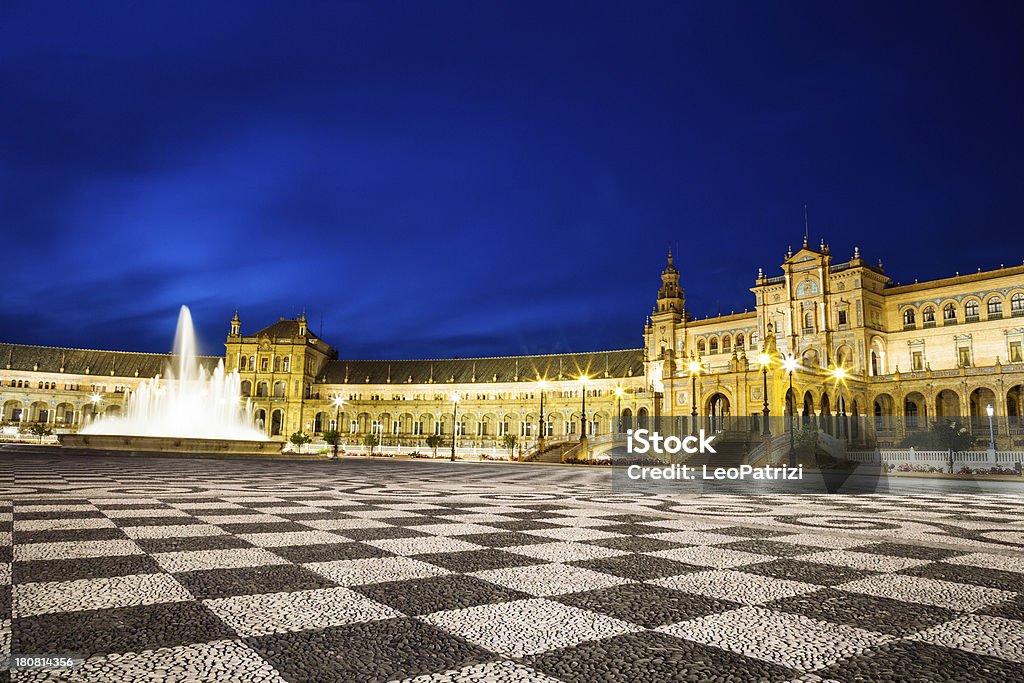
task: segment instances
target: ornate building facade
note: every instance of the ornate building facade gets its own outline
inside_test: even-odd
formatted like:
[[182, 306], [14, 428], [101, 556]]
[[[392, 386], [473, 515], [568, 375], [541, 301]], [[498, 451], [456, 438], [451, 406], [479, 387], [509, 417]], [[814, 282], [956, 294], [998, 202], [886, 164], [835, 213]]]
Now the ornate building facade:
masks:
[[[984, 444], [989, 438], [988, 406], [993, 408], [993, 427], [999, 447], [1024, 446], [1022, 415], [1024, 374], [1024, 265], [897, 287], [878, 265], [867, 264], [857, 249], [849, 260], [836, 262], [825, 243], [814, 249], [807, 244], [785, 255], [779, 276], [759, 273], [751, 289], [755, 306], [748, 312], [698, 319], [686, 308], [685, 293], [671, 253], [644, 331], [644, 348], [558, 355], [422, 360], [347, 360], [310, 330], [303, 316], [282, 320], [246, 334], [237, 313], [231, 321], [224, 356], [203, 358], [211, 368], [220, 361], [240, 374], [243, 392], [253, 402], [258, 423], [271, 438], [284, 439], [297, 430], [319, 435], [336, 425], [350, 443], [372, 431], [386, 444], [421, 447], [427, 435], [458, 433], [461, 445], [492, 446], [511, 433], [528, 446], [542, 431], [547, 438], [579, 438], [582, 418], [588, 435], [600, 435], [659, 416], [782, 416], [858, 416], [866, 428], [855, 437], [891, 444], [939, 419], [961, 416]], [[0, 423], [23, 428], [39, 422], [58, 430], [77, 430], [98, 412], [117, 413], [138, 382], [164, 372], [168, 355], [0, 344]], [[787, 357], [798, 361], [791, 373], [780, 362]]]

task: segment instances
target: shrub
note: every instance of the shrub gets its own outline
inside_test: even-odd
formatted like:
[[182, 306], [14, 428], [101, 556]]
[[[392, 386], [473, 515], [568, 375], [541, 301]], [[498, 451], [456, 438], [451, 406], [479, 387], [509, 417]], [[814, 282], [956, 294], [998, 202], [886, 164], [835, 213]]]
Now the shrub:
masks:
[[963, 424], [959, 422], [942, 420], [934, 424], [931, 429], [927, 431], [911, 433], [900, 442], [900, 448], [914, 448], [920, 450], [942, 450], [961, 451], [968, 450], [974, 443], [974, 438]]
[[432, 449], [434, 458], [437, 458], [437, 450], [444, 442], [444, 438], [438, 434], [433, 434], [426, 437], [425, 441], [426, 445]]
[[301, 431], [299, 431], [294, 433], [290, 436], [289, 441], [296, 446], [301, 446], [310, 443], [312, 439], [309, 435]]

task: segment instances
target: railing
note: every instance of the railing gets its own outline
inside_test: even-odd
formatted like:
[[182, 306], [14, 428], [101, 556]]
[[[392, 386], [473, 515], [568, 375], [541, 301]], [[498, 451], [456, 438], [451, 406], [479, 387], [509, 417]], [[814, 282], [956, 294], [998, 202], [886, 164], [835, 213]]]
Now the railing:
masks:
[[[456, 456], [461, 459], [489, 459], [512, 460], [516, 459], [514, 451], [508, 449], [493, 447], [456, 447]], [[419, 448], [407, 446], [375, 446], [372, 450], [372, 456], [388, 457], [405, 456], [415, 453], [420, 457], [427, 459], [433, 458], [434, 449], [430, 448]], [[313, 443], [296, 446], [288, 442], [283, 450], [284, 453], [301, 454], [333, 454], [333, 446], [321, 443]], [[362, 445], [338, 445], [339, 454], [358, 455], [371, 455], [370, 447]], [[450, 458], [451, 450], [450, 445], [437, 448], [437, 459]]]
[[850, 451], [846, 453], [846, 458], [853, 461], [870, 463], [875, 462], [944, 465], [948, 464], [952, 455], [954, 464], [971, 463], [996, 464], [1012, 464], [1024, 461], [1024, 451], [975, 451], [921, 450], [911, 449], [880, 449], [872, 451]]

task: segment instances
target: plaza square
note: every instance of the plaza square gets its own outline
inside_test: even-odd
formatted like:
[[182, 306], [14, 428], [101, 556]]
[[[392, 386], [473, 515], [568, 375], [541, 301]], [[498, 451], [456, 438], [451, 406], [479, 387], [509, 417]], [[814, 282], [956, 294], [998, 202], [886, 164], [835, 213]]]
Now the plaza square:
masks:
[[3, 681], [540, 681], [544, 682], [718, 680], [773, 681], [953, 680], [1008, 681], [1024, 676], [1024, 520], [1019, 484], [976, 491], [950, 480], [915, 480], [869, 496], [716, 495], [663, 497], [615, 493], [606, 469], [520, 464], [400, 461], [353, 458], [325, 461], [198, 459], [63, 453], [52, 448], [1, 446], [0, 501], [3, 645], [16, 654], [72, 655], [82, 660], [76, 668], [3, 672]]

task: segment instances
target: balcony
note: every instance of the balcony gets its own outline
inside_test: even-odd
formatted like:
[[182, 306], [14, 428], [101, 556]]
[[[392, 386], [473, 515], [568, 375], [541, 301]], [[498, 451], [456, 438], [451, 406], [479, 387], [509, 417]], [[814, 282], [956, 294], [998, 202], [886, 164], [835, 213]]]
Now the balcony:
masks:
[[926, 320], [923, 324], [923, 328], [927, 329], [936, 327], [936, 321], [934, 320], [929, 320], [931, 321]]
[[979, 322], [980, 320], [980, 316], [978, 315], [969, 315], [965, 317], [965, 323], [970, 323]]

